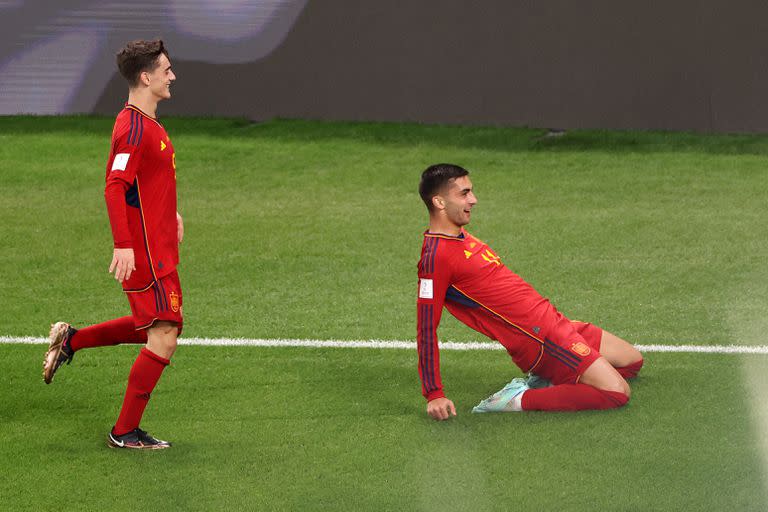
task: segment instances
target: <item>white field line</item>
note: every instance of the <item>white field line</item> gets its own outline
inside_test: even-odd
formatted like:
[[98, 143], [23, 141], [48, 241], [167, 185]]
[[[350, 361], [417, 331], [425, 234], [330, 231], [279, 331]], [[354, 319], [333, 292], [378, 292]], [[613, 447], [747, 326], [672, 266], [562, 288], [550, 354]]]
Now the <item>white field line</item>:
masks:
[[[348, 340], [276, 339], [217, 338], [180, 338], [179, 343], [183, 345], [224, 346], [281, 347], [338, 348], [408, 349], [414, 350], [416, 346], [415, 341], [379, 340]], [[652, 344], [638, 344], [634, 346], [642, 352], [668, 352], [722, 354], [768, 354], [768, 346], [712, 345], [674, 345]], [[439, 347], [443, 350], [458, 350], [463, 351], [486, 350], [505, 350], [499, 343], [485, 342], [441, 342]], [[48, 342], [47, 338], [37, 337], [22, 337], [0, 336], [0, 344], [44, 344]]]

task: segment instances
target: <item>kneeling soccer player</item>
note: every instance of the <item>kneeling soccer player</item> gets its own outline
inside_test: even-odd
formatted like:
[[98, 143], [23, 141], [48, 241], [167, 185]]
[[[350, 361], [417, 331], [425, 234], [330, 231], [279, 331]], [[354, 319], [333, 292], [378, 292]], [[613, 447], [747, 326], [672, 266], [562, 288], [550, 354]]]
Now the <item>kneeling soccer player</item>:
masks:
[[481, 402], [472, 410], [477, 413], [515, 411], [570, 411], [617, 408], [627, 404], [631, 390], [625, 380], [636, 376], [643, 364], [642, 354], [627, 342], [591, 324], [569, 320], [531, 286], [507, 268], [489, 247], [462, 228], [470, 222], [471, 211], [477, 202], [467, 170], [452, 164], [435, 164], [422, 173], [419, 192], [429, 211], [429, 229], [425, 233], [418, 269], [417, 334], [420, 376], [423, 396], [428, 400], [427, 413], [436, 420], [444, 420], [456, 415], [455, 405], [444, 394], [440, 374], [437, 332], [443, 307], [463, 323], [503, 345], [519, 368], [530, 375], [527, 379], [517, 377], [499, 391]]
[[129, 42], [117, 55], [118, 68], [129, 84], [128, 102], [115, 120], [106, 172], [105, 198], [114, 240], [113, 258], [109, 269], [121, 283], [130, 303], [132, 315], [76, 330], [65, 322], [57, 322], [51, 327], [49, 347], [43, 364], [43, 381], [50, 383], [63, 362], [69, 363], [76, 351], [86, 348], [127, 343], [145, 343], [130, 371], [124, 402], [118, 418], [107, 438], [108, 445], [115, 448], [142, 449], [162, 449], [170, 447], [170, 443], [155, 438], [138, 427], [151, 394], [175, 350], [182, 325], [182, 294], [176, 267], [178, 263], [178, 246], [183, 236], [183, 222], [177, 211], [175, 153], [167, 133], [156, 117], [157, 103], [171, 96], [170, 87], [175, 78], [163, 41], [158, 40]]

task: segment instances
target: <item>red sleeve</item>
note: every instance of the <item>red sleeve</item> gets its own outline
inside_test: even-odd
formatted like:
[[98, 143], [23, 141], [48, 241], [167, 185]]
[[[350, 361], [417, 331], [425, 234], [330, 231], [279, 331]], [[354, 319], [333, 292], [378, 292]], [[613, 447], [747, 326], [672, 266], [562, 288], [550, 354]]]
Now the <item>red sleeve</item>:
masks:
[[105, 199], [114, 241], [114, 248], [132, 248], [132, 240], [127, 219], [127, 208], [125, 198], [125, 192], [130, 188], [128, 184], [120, 180], [108, 180], [105, 189]]
[[417, 305], [417, 343], [419, 359], [419, 374], [422, 386], [422, 394], [428, 401], [445, 396], [440, 375], [440, 363], [437, 330], [441, 318], [445, 295], [451, 281], [451, 267], [447, 252], [444, 245], [451, 242], [443, 239], [426, 237], [422, 257], [419, 263], [419, 287]]
[[137, 113], [132, 115], [130, 123], [121, 130], [116, 132], [113, 137], [113, 149], [107, 167], [105, 197], [115, 248], [132, 248], [132, 239], [128, 224], [125, 194], [134, 183], [139, 166], [141, 141], [143, 133], [143, 118]]

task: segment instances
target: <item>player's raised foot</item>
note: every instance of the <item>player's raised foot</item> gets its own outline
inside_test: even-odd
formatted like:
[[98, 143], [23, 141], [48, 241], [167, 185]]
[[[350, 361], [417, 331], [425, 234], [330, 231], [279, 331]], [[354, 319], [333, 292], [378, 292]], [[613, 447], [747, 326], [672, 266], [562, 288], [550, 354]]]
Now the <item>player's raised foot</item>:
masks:
[[527, 386], [532, 389], [539, 389], [549, 387], [553, 385], [549, 380], [532, 373], [530, 373], [527, 378], [526, 381]]
[[521, 403], [521, 398], [523, 393], [530, 388], [526, 383], [526, 379], [522, 378], [515, 378], [503, 388], [489, 397], [480, 402], [471, 412], [475, 413], [500, 412], [517, 412], [522, 410]]
[[145, 450], [152, 450], [165, 449], [172, 446], [170, 442], [159, 440], [139, 428], [122, 435], [116, 435], [111, 431], [108, 436], [107, 445], [113, 448], [119, 448]]
[[43, 378], [46, 384], [50, 384], [58, 368], [65, 362], [68, 364], [73, 360], [74, 353], [69, 344], [70, 339], [78, 331], [65, 322], [57, 322], [51, 326], [49, 337], [49, 346], [44, 357], [43, 366]]

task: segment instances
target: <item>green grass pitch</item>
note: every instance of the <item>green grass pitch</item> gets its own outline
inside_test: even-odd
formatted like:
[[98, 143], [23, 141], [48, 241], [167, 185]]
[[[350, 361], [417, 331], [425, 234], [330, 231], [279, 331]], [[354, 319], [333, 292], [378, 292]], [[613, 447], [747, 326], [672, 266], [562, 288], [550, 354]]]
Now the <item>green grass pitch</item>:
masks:
[[[165, 123], [177, 151], [179, 202], [187, 231], [181, 251], [187, 337], [362, 339], [414, 339], [416, 267], [427, 216], [416, 191], [419, 173], [428, 165], [445, 160], [469, 167], [479, 200], [469, 231], [489, 243], [507, 264], [573, 318], [592, 321], [635, 343], [763, 345], [768, 331], [767, 138], [763, 136], [707, 136], [694, 134], [575, 132], [551, 140], [538, 130], [284, 121], [256, 124], [236, 120], [170, 119]], [[143, 424], [151, 433], [174, 442], [174, 449], [156, 453], [128, 453], [107, 449], [104, 439], [116, 416], [136, 346], [83, 351], [46, 387], [40, 377], [43, 346], [0, 344], [0, 510], [730, 510], [765, 510], [768, 457], [768, 356], [649, 353], [629, 406], [617, 411], [564, 414], [534, 413], [478, 416], [468, 413], [475, 403], [519, 373], [503, 352], [442, 352], [443, 381], [460, 414], [445, 424], [428, 420], [419, 390], [415, 350], [218, 347], [182, 346], [154, 393]], [[66, 320], [80, 326], [127, 314], [127, 303], [107, 271], [111, 255], [111, 238], [103, 200], [103, 183], [112, 119], [0, 117], [0, 212], [0, 336], [44, 336], [51, 321]], [[440, 335], [445, 340], [476, 341], [482, 337], [445, 315]]]

